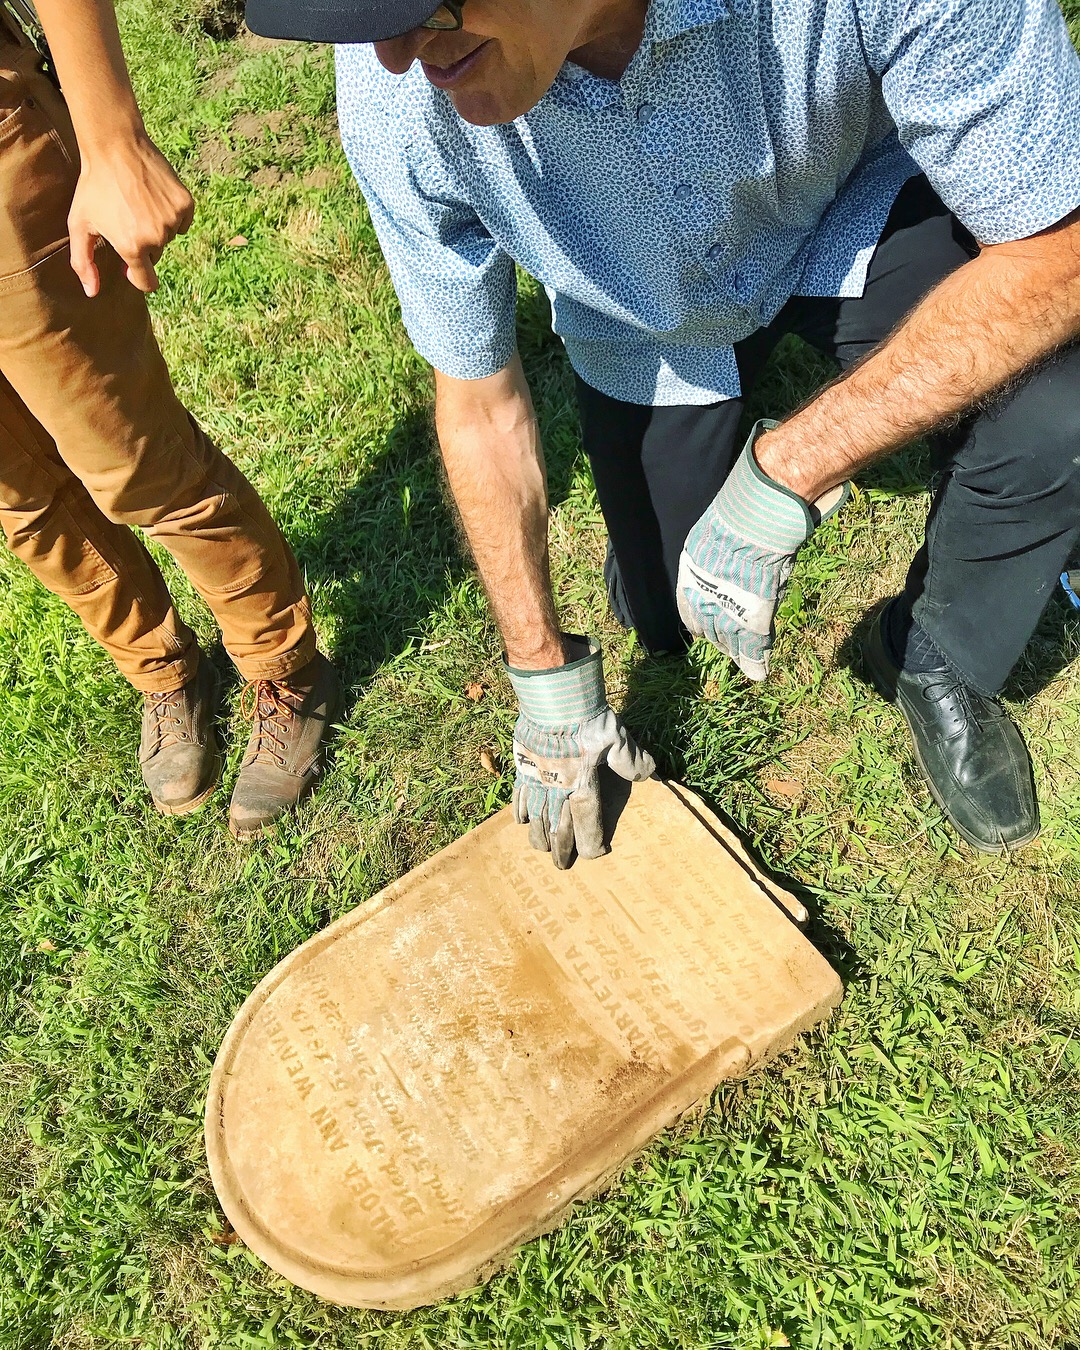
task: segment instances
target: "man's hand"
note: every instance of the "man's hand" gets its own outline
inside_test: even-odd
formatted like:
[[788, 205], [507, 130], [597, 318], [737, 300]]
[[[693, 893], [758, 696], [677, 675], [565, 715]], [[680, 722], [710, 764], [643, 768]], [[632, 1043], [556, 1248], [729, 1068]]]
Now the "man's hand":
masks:
[[833, 490], [812, 511], [799, 496], [765, 476], [754, 457], [754, 446], [759, 434], [777, 423], [760, 421], [756, 425], [722, 489], [689, 534], [681, 559], [677, 587], [677, 600], [681, 620], [694, 637], [703, 637], [730, 657], [750, 680], [761, 681], [767, 677], [774, 637], [775, 614], [794, 565], [796, 554], [820, 521], [835, 513], [848, 497], [847, 485]]
[[147, 294], [157, 289], [158, 280], [155, 267], [168, 243], [191, 226], [194, 209], [193, 199], [153, 142], [143, 135], [126, 142], [104, 158], [85, 159], [68, 218], [71, 264], [89, 297], [98, 295], [100, 280], [94, 256], [99, 240], [110, 243], [126, 266], [128, 281]]
[[514, 794], [514, 810], [517, 823], [528, 823], [530, 844], [537, 849], [551, 852], [556, 868], [567, 869], [576, 851], [583, 858], [597, 858], [606, 851], [598, 769], [604, 764], [630, 782], [641, 781], [656, 772], [651, 756], [639, 749], [607, 702], [600, 645], [591, 639], [563, 636], [571, 659], [566, 665], [547, 670], [507, 669], [522, 708], [514, 733], [514, 754], [517, 773]]
[[480, 380], [459, 380], [436, 371], [436, 421], [445, 468], [460, 515], [505, 645], [507, 669], [521, 706], [514, 737], [516, 776], [514, 807], [518, 823], [529, 823], [532, 846], [551, 851], [557, 868], [569, 867], [575, 850], [583, 857], [598, 857], [605, 849], [599, 771], [604, 764], [631, 782], [649, 777], [656, 769], [653, 760], [636, 746], [607, 702], [599, 644], [563, 636], [557, 622], [549, 572], [546, 473], [538, 429], [520, 359], [516, 354], [501, 372]]
[[168, 242], [189, 228], [194, 211], [191, 196], [147, 135], [133, 92], [121, 44], [113, 0], [36, 0], [36, 9], [47, 38], [71, 116], [81, 158], [81, 173], [69, 215], [71, 262], [88, 296], [96, 296], [101, 285], [93, 254], [100, 239], [108, 241], [124, 261], [130, 282], [145, 293], [157, 289], [155, 266]]

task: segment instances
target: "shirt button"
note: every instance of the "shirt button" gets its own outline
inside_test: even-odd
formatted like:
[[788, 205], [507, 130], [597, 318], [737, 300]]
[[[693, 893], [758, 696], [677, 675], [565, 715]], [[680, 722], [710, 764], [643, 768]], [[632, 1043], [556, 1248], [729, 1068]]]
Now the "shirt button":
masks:
[[651, 121], [657, 110], [656, 105], [648, 103], [641, 104], [637, 111], [637, 118], [638, 122], [641, 126], [645, 126]]
[[722, 261], [724, 250], [721, 244], [715, 244], [709, 248], [706, 254], [706, 258], [709, 262], [716, 263]]
[[677, 202], [686, 202], [690, 200], [693, 194], [693, 189], [691, 185], [687, 183], [679, 183], [674, 190], [674, 197]]

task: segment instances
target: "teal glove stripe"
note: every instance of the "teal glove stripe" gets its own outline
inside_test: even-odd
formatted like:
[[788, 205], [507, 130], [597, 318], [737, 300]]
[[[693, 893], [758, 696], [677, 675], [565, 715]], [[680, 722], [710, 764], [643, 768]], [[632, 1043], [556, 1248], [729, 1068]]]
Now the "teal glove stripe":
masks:
[[507, 673], [518, 699], [521, 711], [531, 722], [542, 727], [561, 727], [586, 721], [600, 714], [607, 707], [607, 701], [600, 644], [590, 637], [588, 641], [589, 655], [564, 666], [542, 670], [522, 670], [506, 665]]
[[760, 431], [769, 428], [766, 422], [758, 422], [714, 504], [714, 508], [727, 527], [746, 541], [781, 554], [795, 553], [814, 531], [814, 519], [805, 502], [794, 493], [773, 481], [758, 467], [752, 447]]

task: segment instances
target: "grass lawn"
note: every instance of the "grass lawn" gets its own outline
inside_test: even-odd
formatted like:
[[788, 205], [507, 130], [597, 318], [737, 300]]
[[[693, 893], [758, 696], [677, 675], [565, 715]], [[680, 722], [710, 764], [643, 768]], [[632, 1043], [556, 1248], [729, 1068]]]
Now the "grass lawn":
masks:
[[[773, 680], [753, 689], [721, 658], [696, 650], [686, 662], [646, 661], [606, 615], [600, 576], [605, 536], [578, 442], [569, 378], [534, 287], [521, 296], [522, 345], [550, 449], [557, 590], [568, 625], [604, 634], [614, 695], [663, 768], [733, 816], [757, 852], [812, 908], [811, 938], [845, 976], [847, 998], [834, 1020], [768, 1071], [718, 1093], [708, 1114], [667, 1134], [613, 1187], [479, 1291], [407, 1316], [335, 1309], [288, 1285], [224, 1235], [201, 1144], [202, 1107], [212, 1059], [233, 1013], [262, 974], [297, 944], [508, 801], [512, 782], [483, 768], [484, 747], [508, 760], [513, 714], [494, 628], [447, 511], [431, 446], [429, 375], [407, 344], [371, 229], [336, 142], [329, 53], [207, 37], [180, 0], [123, 0], [126, 35], [151, 128], [199, 195], [197, 226], [169, 251], [154, 311], [182, 396], [255, 480], [299, 552], [326, 645], [345, 672], [354, 699], [332, 772], [313, 807], [267, 842], [240, 849], [225, 831], [226, 790], [195, 818], [170, 820], [153, 813], [137, 775], [138, 699], [68, 613], [5, 553], [0, 576], [0, 1348], [95, 1347], [500, 1347], [757, 1350], [773, 1347], [1075, 1347], [1080, 1345], [1080, 1139], [1077, 1124], [1080, 988], [1080, 617], [1055, 600], [1008, 694], [1036, 759], [1045, 830], [1038, 844], [1015, 859], [977, 857], [955, 842], [919, 781], [901, 718], [867, 689], [854, 652], [869, 609], [899, 585], [928, 504], [918, 448], [863, 477], [851, 507], [803, 552], [785, 608]], [[829, 372], [806, 348], [788, 343], [776, 355], [752, 411], [785, 411]], [[207, 615], [175, 568], [166, 567], [182, 610], [212, 644]], [[235, 680], [228, 690], [231, 783], [245, 736]]]

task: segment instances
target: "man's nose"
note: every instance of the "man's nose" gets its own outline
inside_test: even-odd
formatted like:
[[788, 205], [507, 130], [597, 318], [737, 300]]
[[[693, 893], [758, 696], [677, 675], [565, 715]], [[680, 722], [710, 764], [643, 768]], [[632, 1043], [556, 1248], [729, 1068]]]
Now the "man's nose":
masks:
[[421, 51], [436, 35], [436, 30], [417, 27], [396, 38], [374, 43], [375, 52], [381, 64], [392, 73], [401, 75], [407, 71]]

